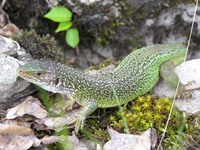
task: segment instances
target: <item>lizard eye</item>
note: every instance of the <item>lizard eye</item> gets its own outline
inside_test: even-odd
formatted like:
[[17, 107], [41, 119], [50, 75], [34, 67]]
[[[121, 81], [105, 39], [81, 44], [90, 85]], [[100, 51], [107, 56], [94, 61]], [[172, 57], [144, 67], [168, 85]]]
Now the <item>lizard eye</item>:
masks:
[[56, 86], [59, 82], [59, 78], [56, 78], [55, 83]]
[[37, 72], [36, 75], [39, 76], [43, 73], [40, 72]]

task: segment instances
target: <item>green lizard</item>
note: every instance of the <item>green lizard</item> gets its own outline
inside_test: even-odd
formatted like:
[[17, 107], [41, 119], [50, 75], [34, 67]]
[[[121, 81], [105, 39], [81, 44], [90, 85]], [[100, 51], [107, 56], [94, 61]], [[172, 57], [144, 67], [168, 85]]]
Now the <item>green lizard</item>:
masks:
[[[46, 61], [34, 61], [18, 68], [17, 71], [19, 76], [51, 92], [65, 94], [70, 96], [70, 100], [67, 106], [72, 106], [75, 101], [83, 107], [80, 112], [76, 119], [75, 130], [76, 132], [83, 127], [86, 117], [92, 113], [98, 108], [103, 108], [119, 106], [113, 93], [114, 89], [119, 100], [121, 105], [133, 100], [139, 96], [144, 94], [151, 90], [157, 82], [159, 78], [159, 72], [162, 77], [174, 88], [177, 86], [179, 79], [177, 75], [173, 71], [174, 66], [180, 64], [184, 59], [186, 51], [186, 46], [179, 44], [168, 44], [164, 45], [158, 44], [144, 47], [136, 50], [123, 59], [119, 66], [111, 72], [100, 75], [89, 75], [83, 72], [65, 65], [56, 62]], [[179, 92], [184, 90], [184, 87], [181, 83]]]

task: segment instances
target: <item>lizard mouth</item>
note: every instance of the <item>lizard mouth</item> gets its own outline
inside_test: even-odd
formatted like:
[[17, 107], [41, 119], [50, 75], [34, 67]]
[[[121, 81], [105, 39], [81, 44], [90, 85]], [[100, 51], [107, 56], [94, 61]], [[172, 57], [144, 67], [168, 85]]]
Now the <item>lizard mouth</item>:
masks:
[[17, 71], [17, 75], [26, 80], [31, 81], [35, 81], [36, 79], [33, 74], [34, 73], [30, 71], [26, 71], [19, 69], [21, 68], [17, 68], [16, 73]]

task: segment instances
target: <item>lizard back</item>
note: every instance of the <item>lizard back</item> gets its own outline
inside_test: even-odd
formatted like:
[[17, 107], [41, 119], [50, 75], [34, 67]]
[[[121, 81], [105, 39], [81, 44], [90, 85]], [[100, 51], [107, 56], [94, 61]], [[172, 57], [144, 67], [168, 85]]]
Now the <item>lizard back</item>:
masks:
[[116, 92], [116, 94], [119, 99], [121, 104], [124, 104], [149, 91], [157, 82], [159, 78], [159, 69], [162, 63], [172, 59], [174, 59], [185, 56], [186, 50], [185, 46], [180, 44], [172, 44], [162, 45], [156, 44], [158, 45], [153, 45], [138, 49], [134, 51], [126, 57], [123, 60], [119, 65], [112, 73], [108, 73], [101, 76], [82, 76], [84, 83], [75, 95], [80, 104], [85, 100], [93, 99], [97, 101], [99, 107], [112, 107], [118, 105], [114, 96], [113, 91], [114, 89]]

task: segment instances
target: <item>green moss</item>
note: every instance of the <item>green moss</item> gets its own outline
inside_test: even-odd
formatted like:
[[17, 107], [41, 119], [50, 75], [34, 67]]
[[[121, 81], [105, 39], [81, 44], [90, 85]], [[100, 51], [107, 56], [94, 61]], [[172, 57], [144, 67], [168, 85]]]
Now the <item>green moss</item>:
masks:
[[168, 150], [183, 150], [183, 135], [171, 135], [165, 139], [164, 142], [164, 147]]
[[12, 38], [17, 41], [21, 47], [23, 47], [27, 52], [31, 54], [31, 56], [35, 59], [52, 60], [54, 60], [66, 63], [64, 56], [65, 55], [62, 55], [59, 49], [56, 45], [56, 42], [53, 37], [52, 37], [48, 34], [44, 36], [41, 36], [36, 33], [35, 30], [29, 30], [31, 31], [24, 30], [26, 31], [21, 31], [20, 34], [15, 37]]
[[164, 147], [165, 145], [166, 149], [174, 150], [175, 149], [179, 150], [186, 149], [200, 149], [200, 119], [198, 115], [194, 115], [196, 116], [188, 116], [187, 120], [186, 121], [186, 116], [182, 118], [184, 118], [184, 122], [182, 126], [179, 126], [179, 130], [178, 130], [176, 135], [169, 135], [165, 138], [164, 143]]
[[[123, 111], [126, 118], [129, 129], [131, 133], [134, 133], [140, 131], [144, 131], [151, 127], [153, 127], [159, 130], [161, 134], [164, 129], [172, 103], [171, 102], [168, 98], [163, 98], [157, 99], [153, 98], [150, 96], [141, 96], [126, 106], [123, 107]], [[180, 112], [178, 112], [176, 108], [174, 108], [169, 125], [167, 131], [167, 133], [171, 134], [175, 134], [178, 129], [179, 125], [181, 122], [182, 117]], [[124, 126], [123, 121], [121, 115], [119, 111], [117, 111], [112, 115], [109, 118], [111, 126], [116, 130], [120, 132], [124, 132]]]
[[193, 116], [188, 119], [188, 122], [186, 128], [185, 134], [183, 135], [184, 141], [184, 146], [189, 148], [193, 147], [197, 149], [200, 149], [200, 133], [199, 135], [200, 131], [200, 118], [197, 114], [196, 116]]
[[107, 131], [107, 124], [103, 124], [99, 122], [99, 119], [95, 119], [97, 118], [93, 119], [88, 119], [88, 121], [86, 123], [85, 130], [87, 130], [89, 135], [95, 137], [95, 141], [98, 142], [96, 141], [100, 141], [100, 143], [104, 143], [110, 139]]

